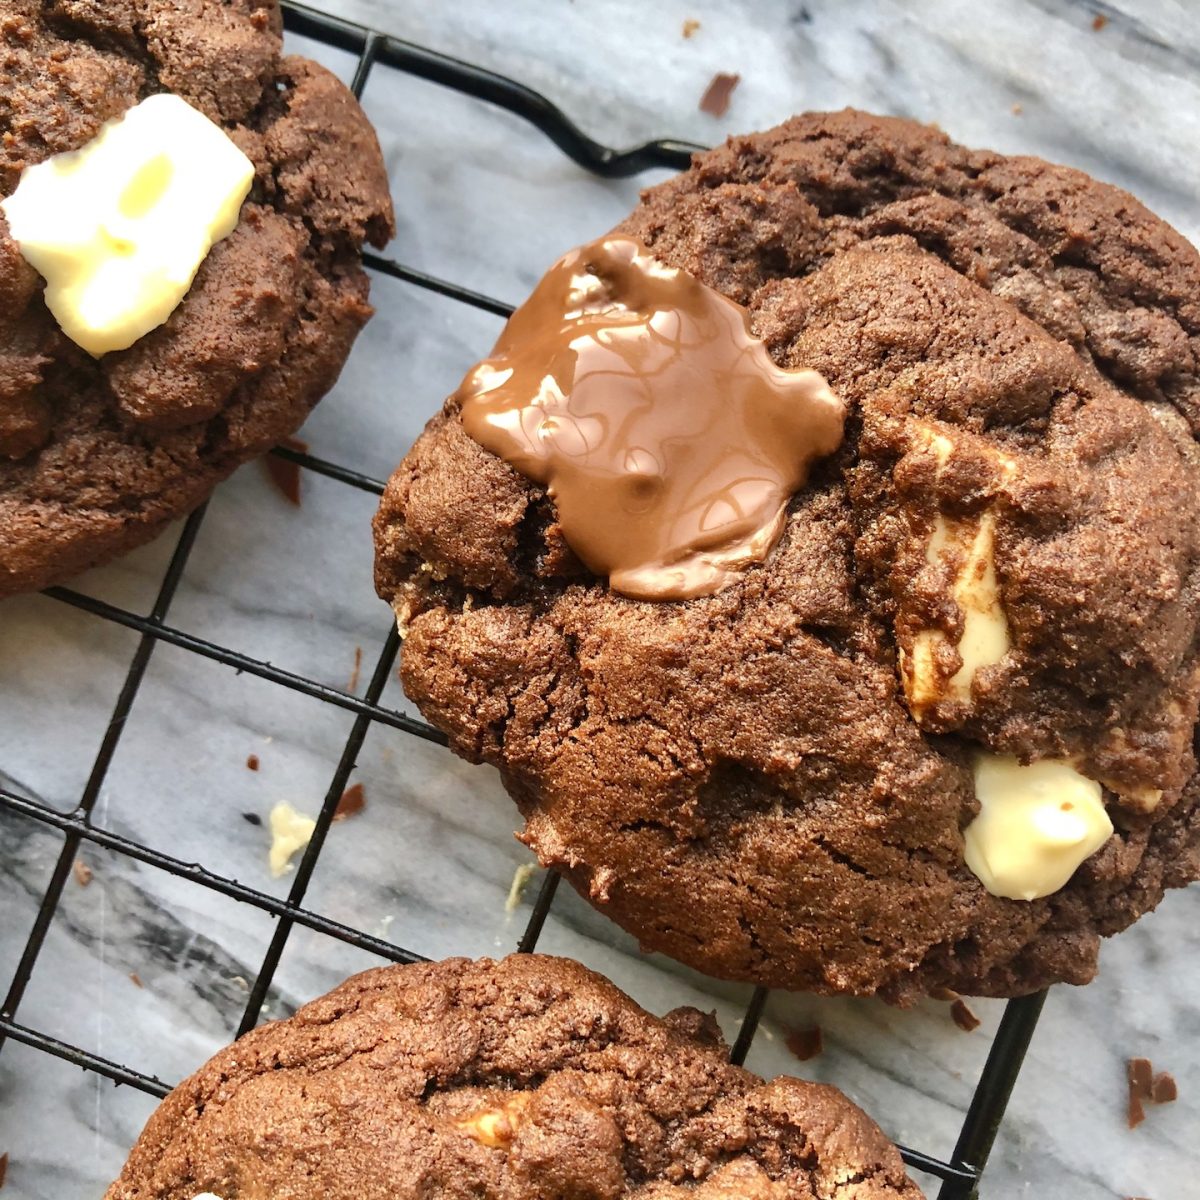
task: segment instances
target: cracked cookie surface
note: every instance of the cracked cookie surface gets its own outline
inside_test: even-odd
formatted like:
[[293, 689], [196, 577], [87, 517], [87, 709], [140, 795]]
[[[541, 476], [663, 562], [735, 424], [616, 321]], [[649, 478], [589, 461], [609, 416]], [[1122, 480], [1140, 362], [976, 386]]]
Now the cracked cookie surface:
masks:
[[[376, 520], [377, 584], [407, 632], [401, 666], [407, 692], [464, 757], [496, 764], [526, 820], [523, 840], [645, 945], [724, 978], [909, 1001], [936, 988], [1005, 996], [1093, 976], [1100, 943], [1200, 874], [1200, 792], [1192, 749], [1200, 685], [1197, 650], [1200, 574], [1200, 257], [1185, 240], [1126, 194], [1065, 167], [958, 147], [935, 129], [850, 111], [804, 116], [698, 156], [690, 170], [650, 190], [619, 230], [743, 305], [778, 365], [817, 369], [850, 407], [844, 446], [791, 502], [785, 533], [769, 560], [718, 594], [673, 605], [626, 600], [586, 573], [565, 544], [546, 494], [466, 436], [452, 401], [434, 418], [391, 480]], [[978, 812], [970, 768], [977, 752], [1069, 760], [1101, 784], [1116, 834], [1056, 893], [1030, 902], [991, 896], [963, 862], [963, 831]], [[969, 599], [990, 637], [968, 652]], [[968, 598], [971, 564], [979, 565], [981, 592]]]
[[386, 174], [375, 135], [353, 97], [335, 77], [309, 60], [282, 56], [280, 12], [274, 0], [8, 0], [0, 6], [0, 50], [4, 83], [0, 101], [0, 196], [12, 194], [25, 167], [88, 143], [106, 123], [154, 92], [173, 91], [220, 125], [255, 164], [256, 178], [237, 227], [204, 261], [189, 293], [166, 323], [127, 349], [96, 361], [65, 337], [42, 302], [41, 280], [23, 260], [0, 215], [0, 595], [41, 588], [139, 545], [201, 502], [220, 479], [294, 430], [333, 383], [370, 310], [360, 254], [364, 240], [383, 245], [394, 227]]
[[783, 1077], [768, 1083], [729, 1063], [714, 1020], [691, 1008], [653, 1018], [607, 981], [571, 960], [517, 954], [500, 962], [457, 960], [373, 970], [352, 979], [291, 1017], [249, 1033], [178, 1087], [154, 1114], [105, 1200], [188, 1200], [206, 1191], [228, 1200], [273, 1197], [279, 1200], [400, 1200], [431, 1196], [485, 1200], [669, 1200], [801, 1200], [818, 1196], [831, 1200], [921, 1200], [895, 1149], [867, 1116], [832, 1087]]

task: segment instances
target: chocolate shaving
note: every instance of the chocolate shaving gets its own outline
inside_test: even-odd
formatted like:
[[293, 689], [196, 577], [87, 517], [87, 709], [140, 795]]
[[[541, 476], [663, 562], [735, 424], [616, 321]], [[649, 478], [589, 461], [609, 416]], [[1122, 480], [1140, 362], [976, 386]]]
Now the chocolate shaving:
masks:
[[74, 860], [72, 871], [76, 882], [81, 887], [85, 887], [89, 885], [93, 878], [93, 872], [89, 865], [81, 859]]
[[699, 110], [716, 118], [723, 117], [729, 109], [732, 93], [740, 81], [740, 75], [721, 72], [715, 75], [705, 91], [699, 103]]
[[808, 1061], [821, 1054], [823, 1047], [823, 1037], [821, 1028], [817, 1025], [804, 1029], [796, 1029], [789, 1032], [785, 1038], [785, 1043], [790, 1052], [800, 1061]]
[[356, 691], [359, 683], [362, 660], [362, 649], [360, 645], [355, 647], [354, 666], [348, 684], [347, 690], [352, 693]]
[[684, 20], [682, 27], [682, 37], [689, 40], [697, 30], [701, 29], [701, 21], [689, 18]]
[[341, 821], [362, 811], [366, 803], [364, 787], [362, 783], [356, 783], [345, 790], [338, 802], [332, 820]]
[[253, 772], [257, 772], [260, 767], [260, 762], [259, 757], [255, 754], [249, 754], [246, 760], [246, 768]]
[[[281, 494], [294, 506], [299, 506], [301, 502], [301, 474], [299, 465], [292, 461], [269, 453], [263, 460], [268, 476]], [[309, 445], [300, 439], [289, 437], [281, 440], [279, 445], [287, 449], [306, 454]]]
[[1109, 22], [1109, 18], [1103, 14], [1097, 14], [1093, 17], [1092, 24], [1092, 29], [1097, 32], [1103, 30]]
[[962, 1030], [966, 1032], [971, 1032], [980, 1026], [981, 1020], [965, 1002], [960, 998], [953, 1001], [950, 1011], [955, 1024]]
[[263, 822], [261, 816], [252, 812], [242, 812], [242, 817], [246, 822], [254, 826], [262, 826]]
[[1167, 1072], [1161, 1072], [1154, 1077], [1151, 1089], [1151, 1099], [1154, 1104], [1172, 1103], [1178, 1099], [1178, 1089], [1175, 1079]]

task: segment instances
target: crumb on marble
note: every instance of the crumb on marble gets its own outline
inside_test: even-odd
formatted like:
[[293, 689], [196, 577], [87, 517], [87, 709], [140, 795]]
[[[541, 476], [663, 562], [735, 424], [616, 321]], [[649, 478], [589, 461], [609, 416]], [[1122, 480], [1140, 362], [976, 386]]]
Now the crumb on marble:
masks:
[[1023, 114], [1023, 105], [1019, 102], [1014, 102], [1011, 107], [1011, 113], [1015, 116], [1019, 116]]
[[698, 19], [688, 18], [683, 21], [682, 28], [682, 37], [689, 40], [701, 27], [701, 23]]
[[307, 846], [316, 827], [315, 820], [298, 812], [288, 803], [282, 802], [275, 805], [270, 814], [270, 827], [272, 838], [268, 861], [272, 876], [277, 879], [291, 869], [293, 857]]
[[1091, 25], [1094, 31], [1099, 32], [1103, 30], [1109, 23], [1109, 18], [1103, 14], [1098, 13], [1094, 15]]
[[1151, 1091], [1151, 1099], [1154, 1104], [1172, 1103], [1178, 1099], [1178, 1089], [1175, 1079], [1167, 1072], [1160, 1072], [1154, 1078]]
[[129, 980], [134, 984], [134, 986], [140, 989], [144, 989], [145, 985], [140, 976], [137, 972], [129, 972]]
[[[299, 465], [292, 461], [273, 454], [267, 454], [262, 460], [269, 478], [283, 497], [294, 506], [299, 506], [301, 502], [301, 474]], [[300, 439], [289, 437], [284, 439], [278, 444], [287, 449], [300, 453], [306, 453], [309, 445]]]
[[347, 690], [352, 693], [356, 692], [359, 684], [362, 661], [362, 646], [356, 646], [355, 649], [353, 669], [348, 682]]
[[92, 881], [94, 873], [91, 867], [81, 858], [75, 858], [72, 869], [74, 878], [78, 886], [83, 887], [87, 887]]
[[505, 904], [505, 913], [512, 914], [520, 904], [525, 890], [536, 869], [532, 863], [519, 864], [515, 870]]
[[247, 757], [245, 765], [247, 769], [253, 772], [259, 771], [260, 767], [260, 760], [258, 755], [252, 753]]
[[252, 812], [243, 812], [242, 815], [243, 820], [252, 825], [258, 827], [262, 826], [263, 822], [261, 816]]
[[971, 1032], [980, 1026], [981, 1020], [960, 996], [952, 1001], [950, 1010], [953, 1021], [963, 1032]]
[[723, 117], [729, 109], [733, 92], [739, 83], [741, 78], [739, 74], [719, 72], [713, 78], [703, 94], [699, 103], [700, 111], [717, 118]]
[[333, 821], [341, 821], [362, 811], [366, 805], [366, 801], [364, 785], [360, 782], [352, 785], [344, 791], [338, 802], [333, 815]]
[[790, 1052], [800, 1061], [804, 1062], [813, 1059], [822, 1053], [823, 1047], [823, 1034], [820, 1026], [816, 1025], [808, 1028], [790, 1030], [785, 1037], [785, 1044]]
[[0, 1155], [0, 1188], [4, 1187], [10, 1155], [6, 1152]]

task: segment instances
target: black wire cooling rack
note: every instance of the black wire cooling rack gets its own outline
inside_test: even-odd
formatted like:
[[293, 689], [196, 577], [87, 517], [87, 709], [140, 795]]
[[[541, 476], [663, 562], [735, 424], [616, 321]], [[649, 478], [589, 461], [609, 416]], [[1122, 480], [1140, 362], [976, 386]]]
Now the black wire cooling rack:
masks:
[[[422, 956], [304, 907], [305, 895], [338, 804], [372, 721], [443, 746], [447, 739], [430, 725], [378, 703], [397, 656], [400, 641], [394, 627], [380, 650], [362, 699], [171, 626], [166, 620], [206, 510], [202, 506], [186, 520], [149, 614], [141, 615], [65, 588], [50, 588], [45, 595], [141, 634], [77, 808], [67, 814], [0, 787], [0, 807], [63, 833], [63, 844], [0, 1010], [0, 1050], [9, 1038], [156, 1097], [167, 1095], [169, 1083], [49, 1035], [17, 1020], [23, 998], [82, 842], [102, 847], [277, 917], [273, 936], [249, 991], [237, 1035], [255, 1026], [293, 926], [300, 925], [398, 963], [421, 961]], [[93, 825], [92, 813], [156, 644], [166, 643], [356, 714], [287, 898], [278, 898]], [[286, 30], [358, 56], [351, 89], [359, 97], [376, 65], [405, 72], [498, 106], [527, 119], [577, 163], [599, 176], [629, 176], [652, 167], [684, 168], [696, 145], [659, 139], [620, 152], [589, 138], [543, 95], [508, 77], [284, 0]], [[902, 1146], [903, 1159], [911, 1166], [942, 1180], [938, 1200], [973, 1200], [1046, 996], [1044, 992], [1008, 1002], [949, 1159]], [[365, 255], [368, 269], [502, 317], [512, 312], [509, 305], [375, 254]], [[279, 446], [273, 453], [304, 468], [368, 493], [382, 494], [382, 482], [320, 458]], [[517, 948], [534, 951], [557, 889], [558, 875], [546, 874]], [[743, 1063], [754, 1038], [768, 993], [755, 989], [730, 1056]]]

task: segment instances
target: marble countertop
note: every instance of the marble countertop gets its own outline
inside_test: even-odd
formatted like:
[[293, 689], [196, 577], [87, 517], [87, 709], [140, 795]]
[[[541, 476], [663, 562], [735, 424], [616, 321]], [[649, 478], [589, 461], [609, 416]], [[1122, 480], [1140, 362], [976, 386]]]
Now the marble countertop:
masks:
[[[707, 142], [811, 108], [856, 105], [936, 122], [961, 141], [1064, 160], [1129, 188], [1194, 239], [1200, 234], [1200, 7], [1178, 2], [783, 0], [515, 0], [434, 5], [413, 0], [322, 0], [320, 7], [521, 78], [554, 99], [595, 138], [619, 146], [662, 135]], [[1200, 888], [1169, 896], [1158, 911], [1106, 947], [1095, 984], [1052, 991], [986, 1177], [982, 1195], [1173, 1200], [1195, 1194], [1195, 1134], [1200, 1125]], [[18, 1016], [22, 1022], [169, 1081], [178, 1080], [230, 1039], [274, 922], [217, 894], [104, 851], [85, 849], [91, 884], [69, 880]], [[98, 825], [281, 896], [290, 882], [269, 877], [266, 834], [241, 814], [266, 815], [279, 800], [316, 812], [352, 721], [349, 714], [162, 644], [155, 651], [99, 798]], [[378, 68], [364, 97], [385, 149], [399, 212], [398, 260], [506, 300], [519, 300], [553, 257], [618, 220], [647, 179], [602, 182], [586, 175], [522, 120], [438, 87]], [[352, 777], [366, 786], [366, 811], [333, 827], [308, 895], [309, 907], [431, 957], [514, 949], [534, 888], [512, 915], [504, 907], [514, 870], [530, 857], [513, 839], [514, 812], [493, 774], [389, 728], [370, 731]], [[307, 474], [301, 507], [291, 508], [252, 464], [216, 492], [170, 615], [172, 625], [344, 689], [362, 649], [360, 692], [391, 620], [371, 588], [370, 496]], [[1003, 1006], [973, 1001], [983, 1026], [965, 1034], [935, 1002], [901, 1013], [876, 1002], [772, 995], [748, 1064], [765, 1073], [788, 1071], [838, 1083], [902, 1142], [947, 1157]], [[63, 812], [78, 802], [137, 637], [43, 596], [0, 606], [0, 781]], [[387, 475], [428, 415], [497, 334], [498, 319], [383, 278], [373, 290], [378, 312], [338, 385], [302, 433], [315, 453], [380, 478]], [[4, 1200], [97, 1200], [154, 1105], [151, 1099], [13, 1042], [0, 1053], [0, 1152], [11, 1156]], [[562, 888], [540, 944], [605, 972], [652, 1010], [688, 1003], [715, 1009], [731, 1040], [750, 993], [638, 952], [634, 943]], [[58, 833], [0, 810], [0, 986], [18, 961], [61, 841]], [[376, 959], [300, 928], [289, 939], [267, 1006], [277, 1016]], [[148, 611], [176, 532], [117, 564], [83, 577], [80, 590], [137, 612]], [[1179, 1078], [1180, 1100], [1126, 1129], [1124, 1060], [1142, 1054]], [[700, 114], [697, 100], [717, 70], [743, 77], [723, 120]], [[802, 1065], [784, 1047], [788, 1030], [815, 1024], [824, 1030], [825, 1052]], [[297, 41], [348, 78], [350, 58]], [[406, 705], [394, 681], [383, 703]]]

